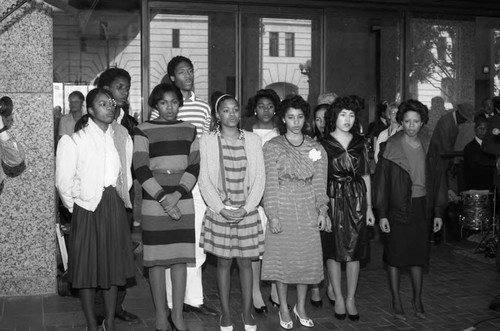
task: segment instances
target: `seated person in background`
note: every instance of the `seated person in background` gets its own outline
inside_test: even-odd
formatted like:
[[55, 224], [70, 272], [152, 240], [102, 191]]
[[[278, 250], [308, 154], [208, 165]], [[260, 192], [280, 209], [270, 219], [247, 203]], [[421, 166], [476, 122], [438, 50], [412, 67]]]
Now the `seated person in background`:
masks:
[[474, 128], [475, 132], [475, 138], [466, 145], [464, 149], [464, 168], [465, 190], [475, 189], [476, 190], [493, 190], [493, 179], [495, 168], [495, 157], [482, 151], [481, 147], [484, 138], [488, 129], [488, 120], [483, 114], [475, 118], [475, 124]]

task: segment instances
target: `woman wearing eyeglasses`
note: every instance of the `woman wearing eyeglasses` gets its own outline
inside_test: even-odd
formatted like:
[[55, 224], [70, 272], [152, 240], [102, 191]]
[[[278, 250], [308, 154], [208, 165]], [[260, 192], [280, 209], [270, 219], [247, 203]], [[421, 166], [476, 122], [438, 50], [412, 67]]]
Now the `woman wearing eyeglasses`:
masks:
[[116, 305], [117, 287], [125, 285], [127, 279], [135, 275], [134, 261], [125, 207], [132, 208], [128, 192], [132, 184], [131, 170], [132, 154], [132, 141], [124, 127], [114, 122], [116, 102], [108, 90], [97, 88], [88, 93], [86, 101], [89, 116], [81, 129], [70, 136], [66, 135], [62, 137], [58, 145], [56, 160], [56, 185], [63, 203], [72, 214], [71, 241], [69, 249], [69, 276], [72, 287], [80, 289], [80, 296], [88, 330], [93, 331], [98, 330], [94, 309], [95, 290], [99, 288], [103, 291], [106, 311], [103, 329], [109, 331], [115, 331], [114, 317]]
[[[247, 108], [247, 120], [245, 124], [245, 130], [255, 133], [260, 137], [263, 145], [268, 141], [279, 135], [278, 124], [276, 115], [276, 111], [280, 101], [279, 97], [275, 91], [271, 89], [262, 89], [257, 91], [256, 95], [249, 100]], [[267, 313], [268, 309], [262, 297], [260, 286], [261, 261], [252, 261], [253, 279], [252, 293], [254, 309], [256, 313]], [[279, 307], [279, 301], [275, 283], [272, 283], [271, 288], [270, 301], [273, 306]], [[267, 219], [262, 206], [258, 208], [264, 232], [267, 226]]]

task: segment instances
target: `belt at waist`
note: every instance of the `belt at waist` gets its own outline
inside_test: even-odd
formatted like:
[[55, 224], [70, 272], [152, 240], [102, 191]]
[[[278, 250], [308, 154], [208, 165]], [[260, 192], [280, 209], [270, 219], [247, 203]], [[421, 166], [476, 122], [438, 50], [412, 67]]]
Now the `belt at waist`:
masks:
[[281, 186], [285, 186], [289, 185], [294, 186], [304, 186], [311, 185], [312, 183], [312, 178], [308, 178], [306, 179], [279, 179], [279, 185]]
[[155, 170], [151, 171], [154, 173], [161, 174], [180, 174], [185, 172], [185, 170], [170, 170], [160, 169], [159, 170]]

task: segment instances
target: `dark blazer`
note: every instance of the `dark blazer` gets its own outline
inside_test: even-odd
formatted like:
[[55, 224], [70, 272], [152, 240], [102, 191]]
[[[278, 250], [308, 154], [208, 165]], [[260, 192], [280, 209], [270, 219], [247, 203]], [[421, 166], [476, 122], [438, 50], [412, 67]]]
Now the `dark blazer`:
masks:
[[[375, 205], [379, 218], [386, 218], [404, 223], [408, 223], [411, 217], [412, 187], [409, 164], [404, 152], [402, 145], [402, 139], [405, 132], [401, 131], [389, 138], [385, 146], [385, 150], [381, 152], [382, 156], [377, 164], [374, 180]], [[434, 192], [429, 182], [434, 167], [429, 164], [429, 158], [426, 158], [426, 174], [427, 208], [426, 213], [428, 218], [437, 217], [442, 217], [447, 201], [447, 193], [443, 185], [439, 185], [440, 188], [438, 192]], [[425, 150], [427, 145], [423, 137], [419, 137]]]

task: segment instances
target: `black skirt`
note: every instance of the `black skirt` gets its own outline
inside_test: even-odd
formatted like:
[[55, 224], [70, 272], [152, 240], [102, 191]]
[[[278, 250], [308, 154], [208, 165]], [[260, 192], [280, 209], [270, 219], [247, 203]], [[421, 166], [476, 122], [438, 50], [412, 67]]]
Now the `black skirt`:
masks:
[[126, 284], [126, 280], [135, 276], [134, 259], [131, 242], [131, 238], [124, 204], [118, 195], [115, 188], [110, 186], [104, 189], [101, 201], [94, 212], [89, 211], [75, 204], [72, 217], [69, 250], [68, 270], [71, 284], [73, 288], [100, 288], [107, 289], [113, 286], [121, 286]]
[[409, 223], [403, 223], [393, 219], [389, 219], [390, 228], [391, 232], [384, 235], [384, 251], [383, 258], [384, 262], [391, 266], [399, 267], [412, 266], [427, 266], [429, 262], [430, 246], [430, 221], [426, 216], [426, 197], [421, 197], [417, 198], [412, 198], [412, 213]]

